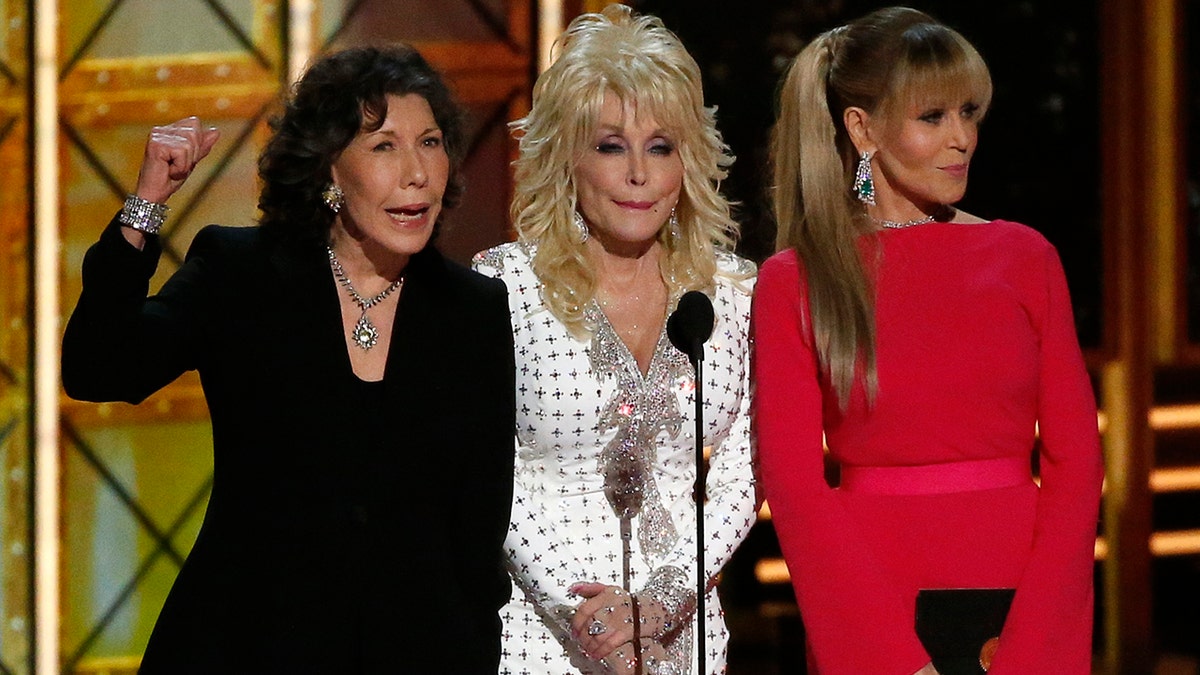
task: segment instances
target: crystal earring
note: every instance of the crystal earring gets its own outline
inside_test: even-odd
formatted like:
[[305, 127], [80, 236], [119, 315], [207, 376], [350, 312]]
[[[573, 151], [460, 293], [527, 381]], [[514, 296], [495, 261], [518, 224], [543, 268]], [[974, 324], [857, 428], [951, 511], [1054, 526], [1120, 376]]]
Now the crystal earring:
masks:
[[872, 170], [870, 161], [871, 157], [871, 152], [867, 151], [862, 153], [856, 168], [855, 177], [853, 184], [852, 189], [857, 199], [864, 204], [873, 206], [876, 204], [875, 199], [875, 189], [873, 181]]
[[675, 207], [672, 207], [668, 221], [669, 232], [672, 239], [677, 242], [682, 239], [683, 235]]
[[322, 198], [327, 207], [336, 215], [344, 205], [344, 194], [341, 188], [334, 183], [330, 183], [322, 193]]
[[573, 214], [573, 223], [578, 232], [578, 242], [583, 243], [589, 239], [590, 234], [586, 223], [581, 214], [576, 210]]

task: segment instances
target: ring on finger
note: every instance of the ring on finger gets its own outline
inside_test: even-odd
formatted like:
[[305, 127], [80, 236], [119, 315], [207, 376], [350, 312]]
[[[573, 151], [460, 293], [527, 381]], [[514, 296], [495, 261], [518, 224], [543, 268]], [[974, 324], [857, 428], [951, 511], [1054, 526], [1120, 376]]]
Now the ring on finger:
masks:
[[607, 629], [606, 625], [598, 619], [594, 619], [588, 626], [587, 631], [588, 635], [595, 636], [605, 633]]

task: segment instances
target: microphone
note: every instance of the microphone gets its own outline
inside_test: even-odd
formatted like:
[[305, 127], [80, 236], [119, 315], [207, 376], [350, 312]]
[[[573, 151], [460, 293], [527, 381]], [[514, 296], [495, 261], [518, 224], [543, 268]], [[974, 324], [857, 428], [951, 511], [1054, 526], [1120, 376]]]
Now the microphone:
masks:
[[713, 306], [709, 298], [701, 291], [693, 290], [685, 293], [680, 299], [676, 309], [669, 317], [667, 323], [667, 334], [672, 344], [681, 352], [688, 356], [693, 365], [703, 360], [703, 345], [709, 338], [713, 331], [715, 318]]

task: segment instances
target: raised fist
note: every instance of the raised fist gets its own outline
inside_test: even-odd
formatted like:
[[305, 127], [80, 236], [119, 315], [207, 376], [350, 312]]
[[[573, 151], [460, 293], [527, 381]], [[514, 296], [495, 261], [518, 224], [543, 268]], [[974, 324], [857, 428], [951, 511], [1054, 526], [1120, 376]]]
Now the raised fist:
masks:
[[219, 131], [214, 127], [203, 127], [198, 117], [192, 116], [164, 126], [156, 126], [151, 130], [146, 146], [142, 165], [139, 174], [136, 191], [137, 196], [155, 203], [164, 203], [186, 180], [199, 161], [209, 154], [219, 137]]

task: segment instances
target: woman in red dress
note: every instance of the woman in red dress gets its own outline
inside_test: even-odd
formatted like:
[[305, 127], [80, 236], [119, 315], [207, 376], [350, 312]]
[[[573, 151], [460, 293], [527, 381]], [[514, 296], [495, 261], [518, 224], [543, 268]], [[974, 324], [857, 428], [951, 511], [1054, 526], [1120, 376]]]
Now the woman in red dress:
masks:
[[[952, 207], [965, 193], [968, 168], [991, 96], [991, 78], [978, 52], [960, 35], [916, 10], [889, 7], [821, 35], [796, 57], [781, 89], [780, 115], [772, 139], [779, 252], [761, 267], [754, 308], [757, 435], [765, 489], [807, 631], [810, 668], [821, 675], [938, 674], [937, 660], [916, 629], [917, 594], [924, 589], [1016, 589], [999, 635], [978, 654], [979, 668], [995, 675], [1086, 675], [1090, 669], [1094, 542], [1103, 473], [1094, 399], [1075, 334], [1068, 290], [1057, 252], [1039, 233], [1018, 223], [978, 218]], [[836, 489], [825, 481], [822, 436], [841, 473]]]

